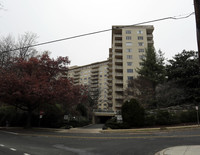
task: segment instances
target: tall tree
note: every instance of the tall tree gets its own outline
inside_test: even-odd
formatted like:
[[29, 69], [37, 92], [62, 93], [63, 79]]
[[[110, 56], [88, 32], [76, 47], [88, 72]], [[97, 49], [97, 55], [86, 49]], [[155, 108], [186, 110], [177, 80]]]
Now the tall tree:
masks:
[[167, 66], [167, 71], [168, 81], [172, 81], [172, 82], [177, 85], [175, 86], [184, 90], [184, 102], [187, 103], [192, 103], [196, 104], [199, 102], [200, 102], [200, 77], [200, 68], [198, 63], [198, 59], [197, 52], [193, 51], [187, 51], [183, 50], [182, 53], [180, 53], [174, 56], [173, 59], [169, 60], [169, 64]]
[[69, 63], [68, 57], [60, 57], [55, 60], [50, 58], [47, 53], [41, 56], [33, 57], [27, 60], [22, 58], [17, 58], [12, 63], [11, 61], [9, 67], [5, 68], [0, 67], [0, 102], [15, 106], [16, 107], [28, 112], [27, 126], [31, 127], [30, 126], [31, 118], [31, 113], [36, 109], [42, 104], [47, 103], [45, 104], [50, 104], [59, 103], [71, 105], [78, 104], [86, 97], [85, 95], [86, 93], [83, 87], [71, 85], [73, 84], [66, 78], [67, 66]]
[[164, 60], [165, 60], [163, 55], [164, 55], [160, 49], [157, 54], [154, 48], [153, 47], [149, 47], [146, 51], [144, 59], [142, 60], [141, 67], [137, 71], [139, 75], [137, 78], [132, 80], [132, 81], [133, 82], [129, 81], [129, 85], [134, 85], [135, 88], [137, 88], [137, 91], [140, 97], [139, 97], [142, 104], [147, 106], [147, 107], [152, 104], [156, 104], [154, 103], [156, 96], [156, 89], [157, 85], [164, 82], [165, 80], [165, 71]]
[[146, 53], [144, 59], [143, 58], [141, 65], [142, 63], [141, 69], [140, 67], [137, 71], [139, 75], [140, 76], [145, 78], [153, 82], [154, 86], [155, 86], [159, 83], [160, 83], [164, 82], [165, 78], [165, 71], [164, 62], [164, 58], [163, 54], [161, 50], [159, 50], [158, 55], [156, 52], [154, 48], [152, 47], [150, 47], [146, 49]]

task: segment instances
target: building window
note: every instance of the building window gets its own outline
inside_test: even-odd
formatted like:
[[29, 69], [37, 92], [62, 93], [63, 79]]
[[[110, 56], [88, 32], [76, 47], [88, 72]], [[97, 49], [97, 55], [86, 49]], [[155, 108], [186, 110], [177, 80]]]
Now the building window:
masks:
[[126, 49], [126, 52], [132, 52], [132, 49]]
[[142, 61], [145, 57], [144, 55], [139, 55], [139, 57]]
[[137, 33], [139, 34], [143, 34], [143, 31], [142, 30], [138, 30]]
[[132, 59], [132, 55], [127, 55], [127, 59]]
[[131, 36], [126, 36], [126, 40], [131, 40]]
[[144, 46], [144, 43], [143, 42], [139, 42], [138, 45], [139, 46]]
[[132, 46], [132, 42], [126, 42], [126, 46]]
[[144, 52], [144, 49], [138, 49], [139, 52], [142, 53]]
[[138, 36], [138, 40], [143, 40], [143, 36]]
[[127, 79], [129, 80], [133, 80], [133, 76], [128, 76]]
[[133, 73], [133, 69], [127, 69], [127, 73]]
[[143, 63], [141, 62], [138, 63], [140, 64], [138, 65], [143, 66]]
[[132, 66], [132, 62], [127, 62], [127, 66]]
[[126, 30], [126, 34], [131, 34], [131, 30]]

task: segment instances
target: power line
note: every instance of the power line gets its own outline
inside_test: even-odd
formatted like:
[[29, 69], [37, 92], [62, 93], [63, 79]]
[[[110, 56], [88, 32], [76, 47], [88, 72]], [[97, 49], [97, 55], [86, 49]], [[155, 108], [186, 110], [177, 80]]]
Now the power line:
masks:
[[131, 25], [123, 26], [119, 28], [114, 28], [102, 30], [89, 33], [78, 35], [70, 37], [54, 40], [41, 43], [35, 44], [20, 48], [16, 48], [8, 51], [4, 51], [1, 53], [4, 53], [18, 50], [26, 48], [34, 47], [44, 45], [53, 43], [58, 42], [60, 42], [66, 40], [73, 39], [86, 36], [92, 35], [96, 34], [110, 31], [114, 29], [118, 29], [123, 28], [135, 26], [145, 24], [161, 21], [166, 20], [172, 19], [175, 20], [184, 19], [189, 17], [195, 13], [193, 12], [184, 16], [183, 15], [168, 17], [152, 20], [148, 21], [135, 24]]

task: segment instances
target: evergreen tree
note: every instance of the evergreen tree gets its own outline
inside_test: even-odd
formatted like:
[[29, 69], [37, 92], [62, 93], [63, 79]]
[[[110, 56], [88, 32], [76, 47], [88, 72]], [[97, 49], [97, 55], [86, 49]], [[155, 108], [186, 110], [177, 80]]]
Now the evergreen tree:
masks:
[[187, 103], [192, 103], [196, 104], [200, 102], [200, 68], [198, 62], [197, 52], [193, 51], [187, 51], [183, 50], [183, 52], [178, 54], [173, 57], [173, 59], [169, 60], [169, 65], [167, 65], [167, 73], [168, 81], [169, 81], [173, 82], [176, 86], [178, 88], [183, 90], [184, 92], [184, 99], [182, 103], [182, 104]]
[[145, 78], [153, 82], [154, 88], [155, 88], [157, 84], [164, 82], [165, 78], [165, 73], [164, 60], [165, 60], [163, 55], [164, 55], [160, 49], [158, 52], [158, 54], [156, 54], [156, 52], [154, 48], [153, 47], [149, 47], [146, 51], [145, 57], [142, 61], [142, 67], [139, 69], [137, 71], [139, 75], [140, 76]]
[[[140, 82], [141, 80], [140, 88], [138, 88], [140, 92], [140, 93], [143, 97], [142, 101], [143, 105], [145, 105], [148, 107], [153, 106], [157, 106], [156, 99], [156, 89], [157, 85], [163, 83], [165, 80], [165, 72], [164, 59], [165, 61], [164, 55], [160, 49], [157, 54], [154, 48], [153, 47], [149, 47], [146, 51], [145, 58], [143, 59], [141, 64], [142, 64], [141, 68], [137, 70], [137, 71], [139, 75], [137, 78]], [[148, 85], [144, 84], [147, 82], [142, 82], [143, 81], [147, 81], [148, 83]], [[145, 96], [147, 96], [148, 94], [148, 99], [145, 99], [144, 95]], [[147, 89], [144, 89], [145, 88]]]
[[135, 99], [131, 99], [130, 101], [126, 101], [123, 105], [121, 111], [122, 109], [122, 114], [123, 122], [124, 122], [133, 127], [136, 127], [144, 125], [144, 113], [145, 113], [144, 109], [139, 102]]

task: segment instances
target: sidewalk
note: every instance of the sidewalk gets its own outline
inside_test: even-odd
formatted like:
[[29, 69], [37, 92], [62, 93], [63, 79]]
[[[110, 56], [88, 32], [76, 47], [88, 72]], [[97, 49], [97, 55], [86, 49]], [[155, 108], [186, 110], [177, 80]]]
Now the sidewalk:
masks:
[[99, 133], [103, 130], [101, 128], [97, 129], [91, 129], [77, 128], [72, 128], [70, 129], [65, 129], [57, 131], [57, 132], [62, 133]]
[[167, 148], [161, 151], [156, 153], [155, 155], [199, 155], [200, 153], [200, 145], [189, 145], [187, 146], [178, 146]]

